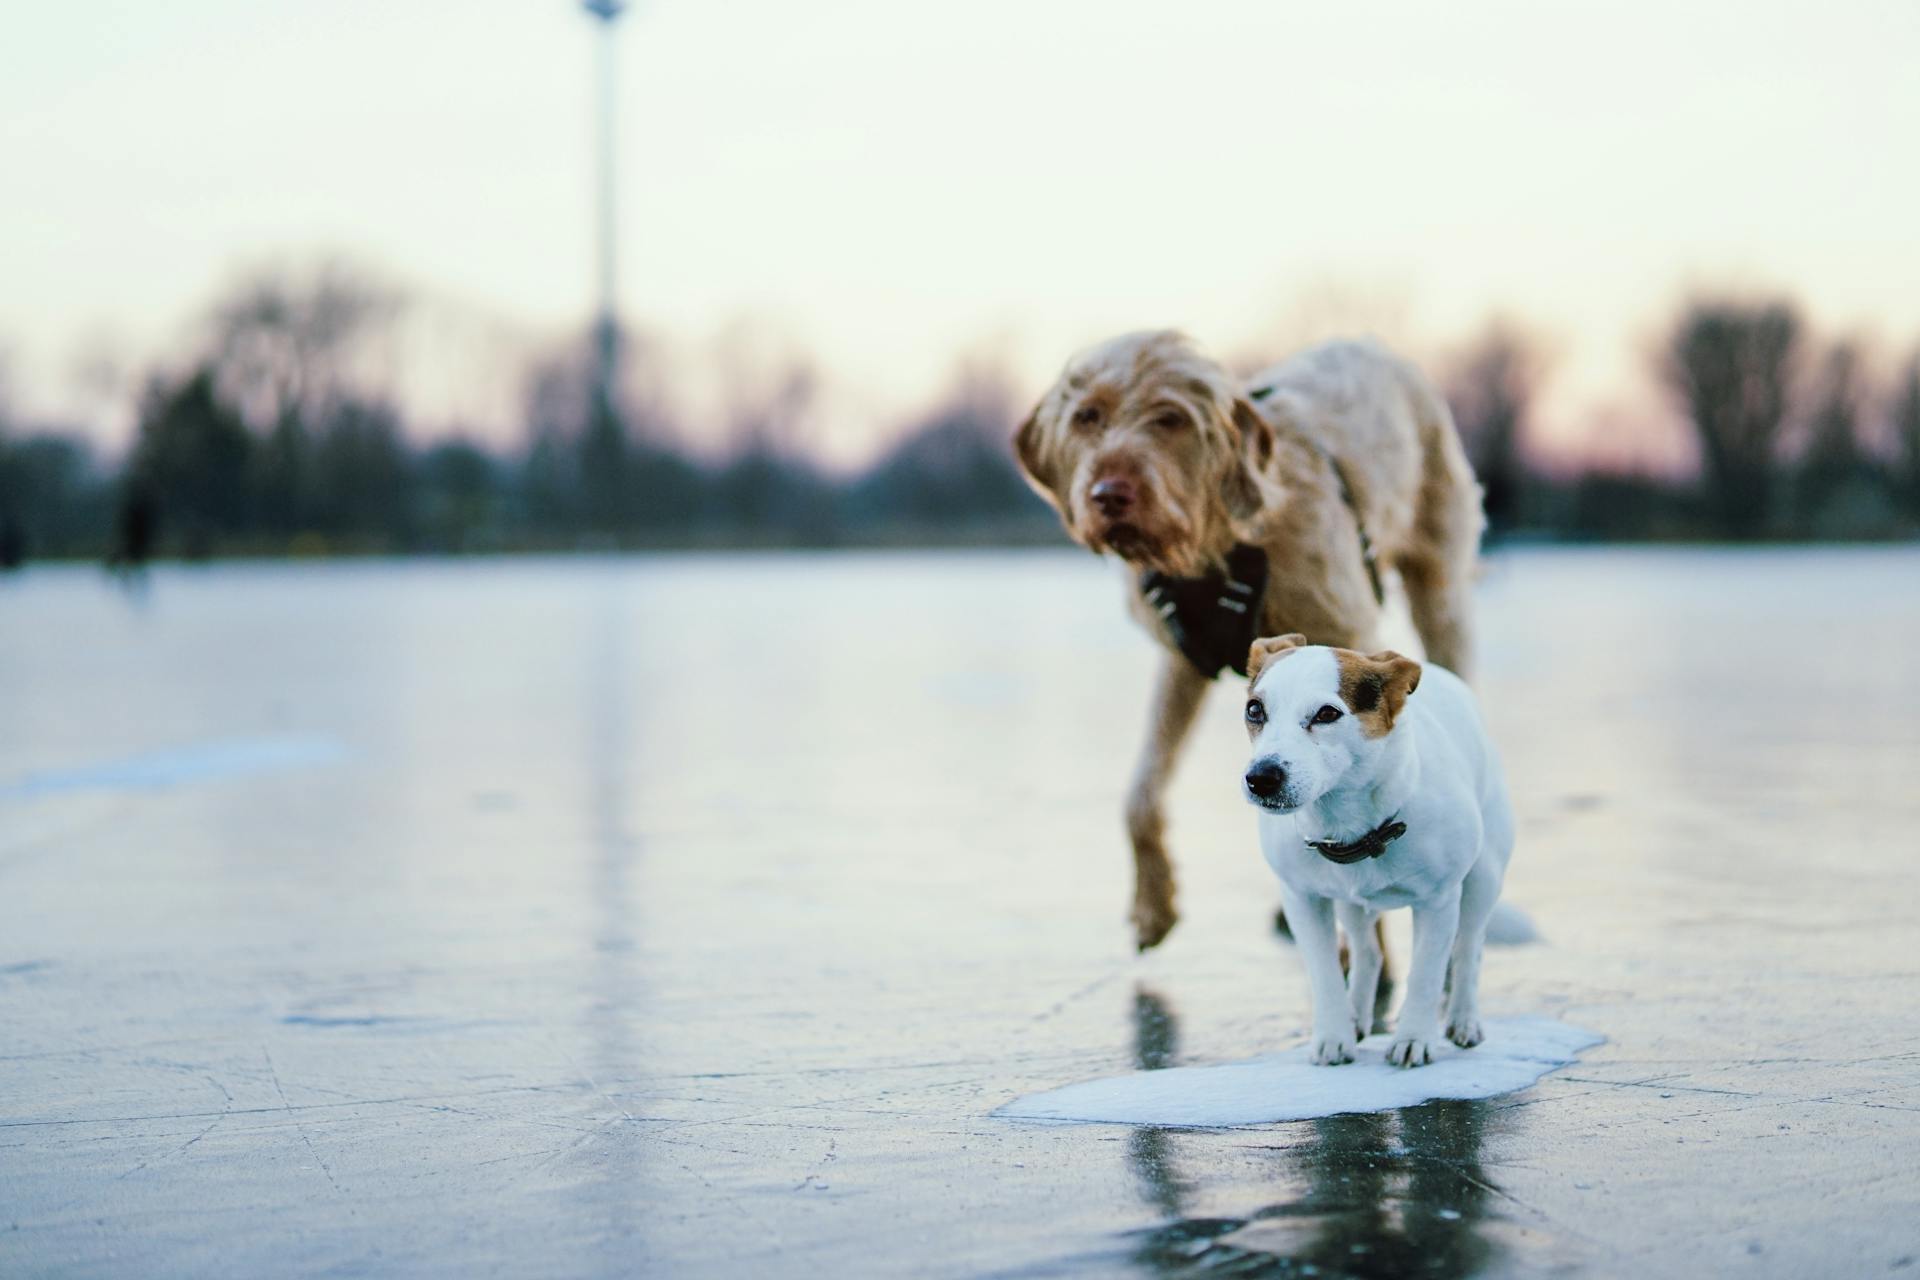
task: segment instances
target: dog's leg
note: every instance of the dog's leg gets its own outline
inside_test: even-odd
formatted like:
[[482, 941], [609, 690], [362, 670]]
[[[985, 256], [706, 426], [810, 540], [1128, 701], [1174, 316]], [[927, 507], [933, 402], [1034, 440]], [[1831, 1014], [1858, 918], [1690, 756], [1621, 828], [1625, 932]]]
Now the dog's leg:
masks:
[[1422, 555], [1402, 558], [1397, 564], [1407, 595], [1411, 613], [1428, 659], [1465, 679], [1470, 678], [1471, 655], [1472, 564], [1448, 566], [1431, 557]]
[[1452, 951], [1449, 990], [1446, 1009], [1446, 1034], [1451, 1041], [1462, 1048], [1471, 1048], [1482, 1041], [1483, 1033], [1478, 1013], [1477, 990], [1486, 927], [1500, 890], [1500, 878], [1484, 858], [1470, 870], [1462, 889], [1459, 923]]
[[1373, 928], [1376, 941], [1381, 953], [1382, 963], [1380, 979], [1377, 985], [1371, 1020], [1371, 1030], [1388, 1030], [1388, 1011], [1391, 1006], [1395, 983], [1391, 953], [1387, 949], [1383, 917], [1377, 913], [1373, 918]]
[[1351, 953], [1347, 979], [1347, 994], [1360, 1040], [1364, 1039], [1375, 1027], [1376, 996], [1383, 967], [1384, 949], [1378, 926], [1379, 916], [1358, 905], [1341, 902], [1335, 905], [1337, 919], [1346, 936]]
[[1126, 809], [1126, 819], [1135, 865], [1135, 894], [1131, 917], [1140, 951], [1159, 944], [1176, 923], [1174, 873], [1164, 843], [1163, 796], [1182, 747], [1192, 727], [1209, 683], [1180, 653], [1166, 653], [1155, 689], [1147, 738], [1132, 783]]
[[1357, 1044], [1356, 1027], [1340, 969], [1333, 908], [1329, 899], [1305, 896], [1283, 888], [1283, 901], [1298, 949], [1307, 972], [1312, 997], [1313, 1061], [1323, 1066], [1352, 1062]]
[[[1384, 1030], [1388, 1027], [1387, 1012], [1391, 1005], [1395, 982], [1391, 954], [1387, 949], [1383, 918], [1376, 913], [1373, 918], [1374, 945], [1380, 955], [1380, 967], [1376, 983], [1373, 1010], [1370, 1018], [1362, 1018], [1363, 1038], [1370, 1033], [1367, 1029]], [[1274, 913], [1274, 928], [1277, 935], [1291, 942], [1292, 936], [1283, 906]], [[1350, 972], [1349, 947], [1343, 938], [1341, 945], [1340, 956], [1343, 972]]]
[[1413, 618], [1428, 658], [1465, 679], [1471, 679], [1472, 592], [1477, 572], [1479, 543], [1484, 524], [1481, 493], [1445, 402], [1429, 391], [1416, 411], [1420, 418], [1423, 459], [1413, 521], [1405, 542], [1393, 547], [1391, 557], [1406, 589]]
[[1413, 955], [1406, 984], [1406, 992], [1394, 1038], [1388, 1049], [1389, 1063], [1410, 1067], [1428, 1064], [1439, 1037], [1442, 989], [1461, 914], [1461, 893], [1451, 892], [1413, 907]]

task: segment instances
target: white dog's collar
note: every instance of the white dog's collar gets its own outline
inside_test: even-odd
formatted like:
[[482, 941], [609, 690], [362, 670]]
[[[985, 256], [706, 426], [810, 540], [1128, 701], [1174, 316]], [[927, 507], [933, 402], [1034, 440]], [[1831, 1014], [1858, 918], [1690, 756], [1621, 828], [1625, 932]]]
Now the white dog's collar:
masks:
[[1407, 827], [1396, 815], [1354, 841], [1342, 842], [1327, 840], [1306, 840], [1305, 844], [1330, 861], [1344, 866], [1383, 854], [1389, 843], [1405, 834]]

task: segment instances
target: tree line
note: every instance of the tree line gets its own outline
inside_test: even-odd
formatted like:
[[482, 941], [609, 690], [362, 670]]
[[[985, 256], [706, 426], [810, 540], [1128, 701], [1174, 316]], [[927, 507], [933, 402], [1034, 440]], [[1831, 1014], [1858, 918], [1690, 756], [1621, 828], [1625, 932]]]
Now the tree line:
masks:
[[[103, 463], [72, 433], [33, 429], [0, 410], [0, 566], [42, 556], [142, 560], [155, 556], [472, 552], [579, 548], [1002, 544], [1057, 542], [1057, 522], [1018, 477], [1006, 441], [1020, 406], [1007, 378], [986, 367], [965, 371], [868, 466], [850, 475], [825, 470], [803, 448], [800, 426], [816, 403], [817, 378], [803, 359], [741, 360], [726, 370], [720, 428], [731, 445], [717, 457], [689, 450], [661, 398], [645, 389], [646, 351], [625, 351], [621, 387], [611, 404], [589, 394], [585, 348], [540, 360], [526, 379], [523, 446], [501, 450], [458, 438], [417, 446], [392, 398], [369, 391], [359, 372], [381, 356], [398, 297], [362, 278], [333, 270], [307, 279], [272, 273], [246, 282], [215, 307], [206, 343], [183, 369], [151, 373], [138, 392], [136, 440], [117, 465]], [[1908, 536], [1920, 528], [1920, 351], [1878, 385], [1857, 342], [1820, 342], [1789, 301], [1700, 298], [1681, 306], [1653, 363], [1698, 444], [1699, 474], [1683, 479], [1598, 467], [1556, 473], [1536, 465], [1526, 444], [1545, 361], [1523, 332], [1495, 325], [1444, 364], [1444, 384], [1480, 478], [1495, 535], [1652, 539], [1850, 538]]]
[[1446, 393], [1483, 488], [1491, 531], [1602, 540], [1852, 540], [1902, 538], [1920, 534], [1920, 348], [1912, 351], [1889, 378], [1874, 379], [1863, 343], [1851, 338], [1822, 341], [1789, 299], [1696, 297], [1681, 305], [1651, 357], [1652, 373], [1689, 431], [1699, 459], [1695, 473], [1683, 478], [1601, 465], [1551, 472], [1529, 458], [1524, 436], [1544, 364], [1535, 346], [1513, 328], [1494, 325], [1450, 365]]
[[35, 557], [99, 556], [126, 563], [164, 556], [487, 552], [577, 549], [1037, 543], [1056, 537], [1053, 516], [1026, 491], [1005, 444], [1016, 409], [1007, 381], [989, 369], [963, 369], [871, 464], [850, 475], [822, 467], [804, 448], [804, 423], [817, 411], [817, 377], [805, 360], [789, 353], [739, 352], [729, 356], [720, 426], [729, 445], [716, 456], [692, 450], [648, 382], [648, 353], [623, 347], [613, 405], [591, 394], [586, 343], [534, 359], [524, 381], [522, 446], [493, 449], [468, 436], [417, 445], [398, 407], [361, 374], [390, 349], [395, 297], [351, 272], [324, 271], [310, 279], [272, 273], [247, 282], [214, 308], [204, 349], [180, 371], [150, 373], [138, 392], [135, 439], [118, 465], [103, 465], [75, 433], [28, 429], [0, 409], [0, 564]]

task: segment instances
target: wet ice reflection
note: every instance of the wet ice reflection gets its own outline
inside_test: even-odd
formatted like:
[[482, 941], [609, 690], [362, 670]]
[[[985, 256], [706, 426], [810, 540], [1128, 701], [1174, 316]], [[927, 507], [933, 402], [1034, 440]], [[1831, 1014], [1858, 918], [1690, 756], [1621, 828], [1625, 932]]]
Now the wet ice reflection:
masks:
[[[158, 569], [137, 607], [93, 574], [35, 571], [0, 592], [0, 780], [125, 761], [189, 743], [298, 739], [339, 744], [338, 760], [182, 784], [0, 797], [1, 1271], [96, 1270], [135, 1255], [175, 1275], [304, 1271], [790, 1274], [1113, 1274], [1117, 1258], [1171, 1271], [1180, 1257], [1375, 1256], [1403, 1269], [1536, 1260], [1608, 1270], [1576, 1227], [1597, 1211], [1630, 1216], [1668, 1267], [1708, 1274], [1760, 1243], [1779, 1274], [1882, 1270], [1909, 1249], [1884, 1227], [1907, 1184], [1875, 1156], [1913, 1143], [1911, 919], [1919, 862], [1887, 835], [1918, 824], [1920, 557], [1897, 548], [1846, 552], [1530, 552], [1494, 561], [1483, 589], [1484, 703], [1512, 771], [1522, 835], [1507, 888], [1547, 943], [1488, 955], [1486, 1003], [1605, 1029], [1611, 1042], [1518, 1098], [1231, 1134], [1013, 1125], [990, 1118], [1008, 1100], [1066, 1080], [1250, 1057], [1298, 1043], [1308, 1015], [1297, 959], [1270, 932], [1274, 890], [1235, 787], [1245, 751], [1233, 697], [1216, 693], [1169, 802], [1184, 919], [1163, 951], [1135, 960], [1124, 921], [1128, 859], [1118, 817], [1155, 654], [1124, 620], [1113, 574], [1080, 555], [710, 557]], [[1816, 1179], [1845, 1193], [1814, 1202], [1793, 1190]]]
[[[1183, 1157], [1204, 1166], [1204, 1148], [1181, 1150], [1192, 1133], [1148, 1126], [1132, 1129], [1125, 1156], [1147, 1202], [1165, 1221], [1134, 1234], [1124, 1258], [1152, 1276], [1264, 1275], [1321, 1274], [1373, 1277], [1460, 1277], [1479, 1273], [1493, 1264], [1504, 1247], [1501, 1233], [1487, 1230], [1490, 1202], [1501, 1194], [1479, 1162], [1483, 1136], [1494, 1109], [1487, 1101], [1435, 1102], [1394, 1112], [1331, 1116], [1269, 1133], [1246, 1178], [1268, 1201], [1239, 1216], [1195, 1216], [1190, 1205], [1194, 1183], [1182, 1172]], [[1177, 1063], [1179, 1020], [1163, 995], [1143, 986], [1135, 992], [1135, 1066], [1142, 1071], [1163, 1070]]]

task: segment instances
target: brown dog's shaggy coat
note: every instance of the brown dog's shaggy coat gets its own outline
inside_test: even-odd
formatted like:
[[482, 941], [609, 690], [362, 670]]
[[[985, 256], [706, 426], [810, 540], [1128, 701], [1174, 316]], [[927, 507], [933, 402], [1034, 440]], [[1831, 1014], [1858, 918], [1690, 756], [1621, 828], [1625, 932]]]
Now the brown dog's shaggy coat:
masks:
[[[1073, 358], [1015, 435], [1015, 452], [1028, 479], [1058, 510], [1071, 536], [1083, 546], [1173, 578], [1194, 578], [1221, 568], [1237, 543], [1263, 549], [1270, 567], [1253, 634], [1266, 636], [1297, 632], [1312, 642], [1370, 653], [1380, 618], [1375, 572], [1398, 572], [1429, 660], [1468, 676], [1471, 586], [1482, 524], [1480, 494], [1443, 399], [1416, 368], [1373, 341], [1327, 342], [1240, 383], [1177, 332], [1153, 331], [1116, 337]], [[1161, 797], [1210, 679], [1180, 653], [1164, 619], [1133, 591], [1132, 611], [1166, 648], [1145, 745], [1126, 809], [1137, 874], [1132, 921], [1142, 949], [1158, 944], [1176, 921], [1173, 871], [1165, 849]]]

